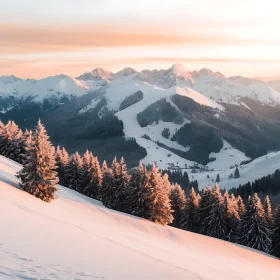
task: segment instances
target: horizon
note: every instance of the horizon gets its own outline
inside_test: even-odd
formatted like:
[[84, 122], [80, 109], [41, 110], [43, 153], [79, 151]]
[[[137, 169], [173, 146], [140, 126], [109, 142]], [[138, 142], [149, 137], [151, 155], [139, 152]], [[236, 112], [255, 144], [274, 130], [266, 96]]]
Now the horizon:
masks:
[[115, 72], [129, 65], [137, 71], [145, 69], [167, 69], [169, 65], [177, 61], [181, 62], [187, 69], [197, 69], [206, 68], [221, 72], [227, 77], [231, 76], [260, 77], [264, 79], [280, 79], [280, 36], [277, 37], [280, 20], [277, 13], [279, 4], [271, 0], [267, 0], [265, 7], [262, 2], [250, 0], [245, 2], [240, 0], [225, 3], [221, 0], [207, 1], [188, 1], [176, 0], [171, 2], [155, 0], [152, 4], [147, 0], [137, 4], [137, 10], [131, 1], [124, 0], [116, 2], [111, 0], [105, 1], [95, 1], [83, 0], [78, 2], [73, 0], [50, 1], [43, 3], [33, 0], [27, 0], [23, 3], [16, 0], [12, 0], [2, 4], [0, 14], [0, 75], [13, 75], [24, 78], [41, 78], [62, 73], [74, 77], [82, 73], [90, 71], [98, 66]]
[[126, 68], [131, 68], [137, 72], [138, 74], [142, 71], [148, 70], [152, 71], [153, 70], [159, 70], [157, 71], [163, 70], [167, 70], [177, 64], [181, 65], [188, 71], [193, 72], [198, 71], [198, 72], [204, 69], [210, 70], [211, 71], [215, 73], [219, 73], [225, 76], [226, 79], [233, 77], [239, 77], [239, 76], [244, 78], [253, 79], [265, 82], [274, 81], [280, 80], [280, 77], [254, 77], [237, 75], [227, 76], [223, 73], [215, 69], [212, 69], [204, 67], [199, 69], [191, 69], [187, 68], [184, 64], [180, 63], [174, 63], [168, 67], [164, 68], [142, 68], [139, 70], [129, 65], [122, 68], [116, 69], [118, 70], [113, 71], [110, 69], [99, 66], [97, 66], [93, 68], [89, 71], [85, 71], [76, 75], [69, 75], [63, 72], [55, 74], [52, 74], [48, 76], [44, 76], [36, 78], [37, 77], [24, 77], [13, 74], [7, 75], [3, 74], [3, 75], [0, 72], [0, 77], [2, 76], [13, 76], [20, 79], [24, 80], [27, 79], [40, 80], [49, 77], [53, 77], [63, 75], [73, 78], [77, 78], [81, 75], [86, 74], [84, 73], [89, 73], [97, 69], [102, 69], [102, 70], [111, 72], [112, 74], [116, 74]]

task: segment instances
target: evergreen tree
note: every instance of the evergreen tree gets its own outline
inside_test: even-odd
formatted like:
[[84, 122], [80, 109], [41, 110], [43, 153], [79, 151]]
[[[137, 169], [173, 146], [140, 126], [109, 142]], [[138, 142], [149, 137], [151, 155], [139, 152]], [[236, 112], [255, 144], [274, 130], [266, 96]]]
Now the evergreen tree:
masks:
[[108, 208], [111, 208], [113, 195], [113, 184], [114, 180], [112, 171], [111, 169], [107, 167], [106, 161], [103, 161], [101, 172], [102, 170], [102, 173], [103, 180], [102, 181], [102, 185], [99, 191], [99, 195], [100, 199], [104, 205], [105, 206]]
[[238, 214], [238, 207], [237, 200], [234, 194], [232, 193], [230, 196], [233, 206], [237, 212]]
[[259, 198], [256, 193], [252, 197], [250, 196], [248, 200], [248, 205], [247, 203], [246, 211], [243, 216], [239, 224], [238, 229], [238, 234], [236, 240], [239, 244], [268, 253], [271, 249], [271, 231], [266, 220], [264, 210]]
[[127, 168], [123, 157], [122, 157], [118, 165], [113, 160], [112, 167], [112, 171], [114, 167], [113, 175], [114, 174], [116, 175], [115, 180], [114, 187], [113, 192], [114, 190], [114, 198], [113, 209], [115, 209], [120, 211], [124, 211], [124, 193], [129, 183], [130, 177], [127, 173]]
[[2, 126], [4, 125], [2, 123], [1, 129], [2, 133], [0, 135], [0, 154], [4, 156], [13, 160], [17, 160], [17, 157], [18, 159], [20, 153], [19, 149], [21, 142], [23, 139], [21, 130], [18, 127], [13, 121], [9, 121], [6, 126]]
[[171, 223], [173, 220], [171, 208], [168, 191], [162, 182], [162, 179], [157, 167], [153, 164], [150, 172], [149, 173], [148, 182], [148, 186], [150, 193], [145, 202], [147, 209], [146, 218], [156, 223], [164, 225]]
[[234, 174], [234, 178], [240, 178], [240, 175], [238, 167], [236, 167]]
[[211, 200], [212, 202], [209, 208], [209, 212], [204, 222], [204, 223], [208, 224], [208, 229], [207, 227], [206, 235], [217, 238], [225, 240], [227, 240], [229, 235], [229, 227], [226, 220], [225, 215], [225, 209], [224, 200], [222, 196], [219, 188], [217, 184], [216, 184], [214, 188], [211, 190]]
[[235, 237], [236, 229], [238, 225], [240, 218], [238, 214], [238, 212], [234, 206], [234, 204], [229, 196], [227, 190], [224, 195], [225, 216], [225, 220], [228, 227], [228, 230], [229, 234], [227, 239], [231, 241], [233, 241]]
[[33, 143], [33, 134], [31, 130], [26, 130], [23, 137], [24, 141], [23, 142], [23, 151], [20, 158], [20, 162], [21, 164], [25, 164], [27, 161], [29, 150], [30, 150]]
[[102, 174], [98, 160], [98, 158], [93, 156], [92, 153], [87, 152], [84, 154], [83, 159], [83, 166], [85, 173], [85, 178], [84, 182], [85, 182], [83, 193], [89, 197], [96, 199], [99, 198], [99, 191], [102, 185]]
[[208, 228], [208, 224], [205, 222], [207, 217], [208, 217], [210, 208], [213, 202], [212, 200], [211, 189], [212, 188], [208, 187], [203, 190], [199, 204], [198, 210], [197, 213], [197, 223], [199, 226], [199, 232], [202, 234], [206, 235]]
[[280, 204], [275, 210], [273, 219], [274, 221], [274, 223], [272, 243], [273, 252], [272, 252], [276, 257], [280, 258]]
[[62, 149], [58, 146], [56, 150], [56, 155], [55, 153], [57, 165], [57, 169], [59, 180], [60, 185], [65, 186], [69, 186], [67, 181], [67, 177], [66, 168], [69, 162], [69, 156], [65, 148], [62, 148]]
[[56, 168], [55, 155], [55, 151], [49, 140], [49, 136], [48, 136], [44, 127], [39, 119], [36, 129], [32, 143], [27, 150], [27, 154], [26, 161], [23, 166], [23, 168], [19, 171], [18, 176], [21, 180], [21, 185], [22, 189], [31, 194], [44, 201], [49, 202], [55, 198], [56, 185], [58, 181], [57, 174], [55, 170]]
[[140, 161], [139, 166], [137, 172], [133, 173], [130, 180], [129, 184], [125, 191], [124, 196], [125, 197], [124, 202], [124, 212], [140, 217], [145, 217], [146, 206], [145, 202], [149, 194], [149, 190], [147, 188], [147, 171], [145, 167], [143, 165]]
[[236, 201], [237, 207], [237, 211], [240, 218], [240, 220], [245, 212], [245, 206], [242, 199], [240, 195], [239, 194]]
[[188, 198], [186, 202], [186, 206], [184, 210], [181, 222], [181, 227], [182, 229], [194, 232], [198, 231], [197, 230], [197, 212], [199, 204], [199, 201], [197, 196], [194, 190], [194, 188], [192, 188], [190, 192], [189, 198]]
[[174, 185], [172, 185], [171, 188], [169, 196], [171, 204], [171, 208], [173, 212], [173, 221], [171, 225], [178, 228], [180, 227], [180, 225], [182, 218], [183, 210], [185, 209], [186, 205], [186, 198], [185, 193], [182, 189], [180, 185], [176, 184]]
[[216, 181], [218, 184], [220, 181], [220, 176], [221, 175], [217, 174]]
[[263, 207], [264, 209], [266, 221], [267, 221], [268, 225], [272, 228], [273, 221], [273, 217], [272, 213], [270, 200], [268, 196], [266, 196]]
[[85, 173], [83, 167], [83, 162], [81, 157], [77, 151], [76, 153], [71, 156], [65, 170], [66, 175], [67, 187], [76, 191], [82, 193], [84, 186], [84, 177]]

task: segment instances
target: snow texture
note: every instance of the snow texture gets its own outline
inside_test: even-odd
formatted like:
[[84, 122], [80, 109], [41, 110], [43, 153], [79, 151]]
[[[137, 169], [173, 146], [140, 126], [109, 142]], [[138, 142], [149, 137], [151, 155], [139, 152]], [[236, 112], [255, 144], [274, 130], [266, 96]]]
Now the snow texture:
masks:
[[0, 156], [0, 219], [1, 223], [0, 240], [0, 279], [112, 279], [116, 280], [135, 279], [154, 279], [167, 280], [171, 279], [208, 280], [232, 280], [237, 279], [248, 280], [279, 279], [280, 271], [280, 261], [257, 251], [212, 238], [165, 226], [161, 226], [145, 220], [104, 208], [100, 202], [93, 200], [64, 187], [59, 186], [58, 198], [51, 203], [46, 203], [17, 188], [18, 181], [14, 176], [21, 166], [12, 161]]

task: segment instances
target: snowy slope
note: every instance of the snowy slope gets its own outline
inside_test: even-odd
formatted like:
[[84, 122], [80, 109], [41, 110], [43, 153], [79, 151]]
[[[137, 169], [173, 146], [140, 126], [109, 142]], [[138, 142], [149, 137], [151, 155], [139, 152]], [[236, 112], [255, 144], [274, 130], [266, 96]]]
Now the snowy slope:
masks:
[[230, 243], [164, 226], [156, 225], [151, 222], [137, 218], [104, 208], [99, 202], [92, 200], [66, 188], [61, 187], [57, 195], [58, 199], [49, 204], [41, 201], [17, 188], [17, 180], [13, 174], [19, 169], [19, 165], [0, 156], [0, 219], [1, 223], [0, 238], [0, 278], [5, 279], [97, 279], [132, 280], [153, 279], [168, 280], [172, 279], [205, 280], [231, 280], [235, 279], [248, 280], [279, 279], [280, 271], [280, 261], [259, 252], [240, 247]]
[[20, 79], [13, 76], [0, 76], [0, 96], [4, 97], [11, 96], [18, 98], [31, 96], [34, 101], [40, 102], [44, 100], [44, 98], [57, 97], [62, 95], [73, 96], [80, 96], [86, 93], [87, 87], [82, 84], [81, 82], [74, 78], [64, 75], [58, 75], [45, 78], [40, 80]]
[[[221, 188], [229, 189], [233, 187], [237, 187], [241, 184], [245, 184], [250, 181], [251, 182], [262, 177], [273, 173], [280, 168], [280, 152], [273, 152], [258, 158], [246, 165], [242, 165], [239, 167], [240, 178], [236, 179], [228, 179], [229, 175], [234, 173], [235, 169], [236, 168], [230, 169], [227, 165], [221, 164], [229, 161], [221, 159], [219, 160], [217, 157], [217, 164], [219, 161], [220, 165], [214, 166], [215, 162], [207, 164], [209, 167], [213, 167], [217, 171], [211, 172], [207, 172], [192, 174], [192, 178], [198, 180], [199, 188], [202, 189], [210, 185], [213, 185], [215, 182], [217, 174], [219, 173], [221, 181], [218, 183]], [[230, 152], [231, 154], [236, 153], [235, 157], [242, 159], [242, 154], [237, 150]], [[206, 178], [208, 174], [211, 178]]]

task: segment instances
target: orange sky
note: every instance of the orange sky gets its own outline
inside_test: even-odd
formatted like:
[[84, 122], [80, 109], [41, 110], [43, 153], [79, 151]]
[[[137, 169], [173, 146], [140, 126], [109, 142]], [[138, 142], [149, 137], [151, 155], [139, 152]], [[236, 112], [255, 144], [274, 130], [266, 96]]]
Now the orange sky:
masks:
[[191, 70], [205, 67], [222, 72], [227, 76], [238, 75], [280, 78], [280, 34], [279, 30], [280, 20], [278, 14], [275, 9], [279, 8], [279, 3], [271, 0], [264, 1], [240, 0], [230, 1], [212, 0], [214, 1], [199, 0], [195, 1], [185, 0], [162, 1], [154, 0], [152, 5], [149, 1], [142, 0], [137, 9], [128, 0], [112, 1], [65, 0], [44, 2], [31, 0], [25, 0], [23, 6], [17, 0], [11, 0], [2, 5], [0, 12], [0, 75], [4, 74], [8, 75], [12, 74], [22, 77], [36, 78], [63, 73], [75, 76], [99, 66], [115, 72], [125, 66], [130, 66], [138, 70], [146, 68], [166, 68], [176, 62], [180, 62]]

